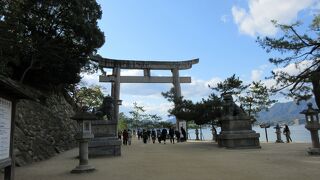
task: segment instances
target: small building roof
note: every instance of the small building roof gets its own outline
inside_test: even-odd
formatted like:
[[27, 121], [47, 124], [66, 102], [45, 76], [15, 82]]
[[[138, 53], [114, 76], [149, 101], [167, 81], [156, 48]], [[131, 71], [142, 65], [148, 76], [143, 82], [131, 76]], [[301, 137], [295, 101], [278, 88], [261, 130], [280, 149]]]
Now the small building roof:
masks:
[[31, 93], [20, 83], [13, 80], [2, 75], [0, 75], [0, 97], [5, 97], [11, 99], [34, 99]]

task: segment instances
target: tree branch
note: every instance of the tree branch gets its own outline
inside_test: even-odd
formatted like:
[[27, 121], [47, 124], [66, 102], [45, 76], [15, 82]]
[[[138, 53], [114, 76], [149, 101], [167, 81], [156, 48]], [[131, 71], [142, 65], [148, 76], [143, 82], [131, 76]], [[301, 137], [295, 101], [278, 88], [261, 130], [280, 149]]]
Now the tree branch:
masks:
[[307, 46], [313, 46], [309, 44], [302, 39], [302, 38], [295, 30], [291, 25], [290, 27], [289, 27], [292, 31], [301, 41], [301, 42]]

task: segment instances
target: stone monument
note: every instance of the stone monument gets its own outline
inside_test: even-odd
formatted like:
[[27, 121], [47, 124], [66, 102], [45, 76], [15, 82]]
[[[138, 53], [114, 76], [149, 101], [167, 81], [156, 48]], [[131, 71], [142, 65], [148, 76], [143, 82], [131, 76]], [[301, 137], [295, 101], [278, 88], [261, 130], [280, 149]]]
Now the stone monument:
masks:
[[94, 136], [94, 137], [89, 143], [89, 155], [90, 157], [99, 156], [104, 156], [108, 155], [119, 156], [121, 155], [121, 142], [117, 137], [117, 122], [115, 121], [114, 114], [114, 103], [115, 103], [114, 99], [110, 96], [106, 96], [103, 101], [103, 103], [101, 106], [98, 110], [94, 112], [98, 119], [99, 120], [93, 121], [92, 122], [92, 129]]
[[74, 115], [71, 119], [75, 120], [78, 122], [79, 126], [78, 132], [75, 137], [79, 143], [79, 165], [74, 168], [71, 172], [72, 173], [79, 173], [90, 172], [95, 170], [95, 168], [89, 164], [88, 151], [88, 144], [89, 140], [93, 138], [95, 136], [92, 134], [91, 125], [91, 121], [95, 120], [96, 118], [93, 114], [87, 111], [87, 107], [84, 107]]
[[221, 119], [221, 131], [218, 137], [218, 144], [220, 147], [233, 148], [261, 148], [259, 140], [260, 134], [252, 130], [251, 119], [241, 108], [234, 103], [233, 99], [231, 94], [227, 93], [223, 95], [223, 115]]
[[282, 126], [281, 128], [279, 124], [278, 124], [273, 128], [276, 129], [276, 132], [275, 132], [277, 136], [276, 144], [277, 143], [284, 143], [282, 139], [281, 138], [281, 132], [282, 134], [281, 130]]

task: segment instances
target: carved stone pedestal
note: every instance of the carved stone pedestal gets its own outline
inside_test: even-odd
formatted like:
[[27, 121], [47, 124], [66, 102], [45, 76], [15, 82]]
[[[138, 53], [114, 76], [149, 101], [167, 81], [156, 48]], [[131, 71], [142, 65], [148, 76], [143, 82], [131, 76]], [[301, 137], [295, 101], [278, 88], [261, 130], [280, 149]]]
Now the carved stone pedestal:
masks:
[[121, 154], [121, 140], [118, 139], [117, 134], [117, 123], [111, 121], [103, 120], [92, 121], [92, 129], [94, 136], [94, 137], [89, 143], [89, 155], [90, 157], [103, 156], [120, 156]]
[[233, 148], [261, 148], [259, 140], [260, 134], [255, 132], [252, 128], [251, 125], [251, 121], [249, 117], [245, 115], [240, 115], [236, 116], [224, 116], [222, 120], [221, 121], [221, 132], [218, 136], [218, 144], [220, 147]]

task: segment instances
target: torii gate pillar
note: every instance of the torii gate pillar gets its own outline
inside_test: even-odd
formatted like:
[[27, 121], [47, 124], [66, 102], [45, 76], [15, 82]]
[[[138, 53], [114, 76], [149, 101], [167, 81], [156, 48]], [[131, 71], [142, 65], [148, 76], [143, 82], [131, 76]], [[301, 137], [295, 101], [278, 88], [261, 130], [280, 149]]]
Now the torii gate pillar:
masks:
[[[175, 93], [176, 98], [180, 98], [181, 96], [181, 89], [179, 75], [179, 69], [176, 68], [171, 70], [173, 77], [173, 82]], [[179, 124], [179, 120], [180, 119], [176, 118], [176, 127], [180, 132]]]
[[[111, 88], [112, 88], [111, 95], [114, 99], [115, 103], [114, 104], [114, 121], [117, 122], [118, 122], [119, 118], [119, 111], [120, 95], [120, 73], [121, 69], [118, 67], [114, 67], [113, 70], [112, 74], [115, 78]], [[117, 130], [116, 131], [117, 133]]]

